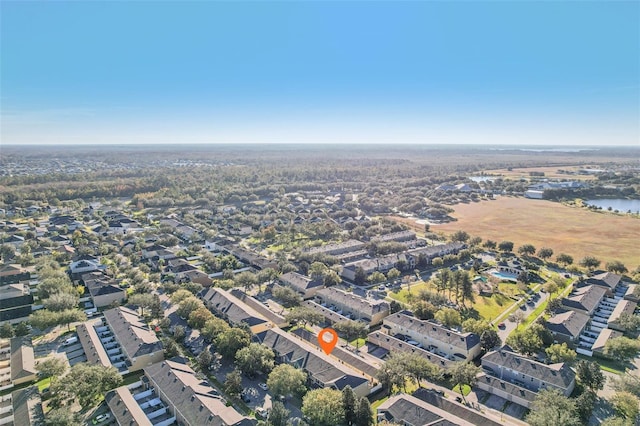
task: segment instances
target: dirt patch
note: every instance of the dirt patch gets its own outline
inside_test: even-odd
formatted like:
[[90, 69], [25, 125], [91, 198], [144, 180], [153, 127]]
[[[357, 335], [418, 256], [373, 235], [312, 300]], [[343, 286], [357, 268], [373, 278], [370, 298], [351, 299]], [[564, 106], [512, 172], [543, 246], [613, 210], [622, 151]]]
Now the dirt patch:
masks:
[[607, 261], [620, 260], [632, 271], [640, 264], [640, 253], [637, 242], [640, 231], [640, 220], [633, 217], [594, 212], [549, 201], [510, 197], [501, 197], [495, 200], [469, 204], [460, 204], [455, 206], [455, 211], [452, 215], [458, 221], [445, 224], [431, 226], [432, 231], [450, 233], [459, 230], [464, 230], [473, 236], [478, 236], [498, 242], [505, 240], [513, 241], [516, 249], [520, 245], [527, 243], [533, 244], [536, 248], [547, 247], [554, 249], [554, 254], [566, 253], [574, 257], [575, 264], [586, 255], [594, 256], [602, 261], [601, 268]]

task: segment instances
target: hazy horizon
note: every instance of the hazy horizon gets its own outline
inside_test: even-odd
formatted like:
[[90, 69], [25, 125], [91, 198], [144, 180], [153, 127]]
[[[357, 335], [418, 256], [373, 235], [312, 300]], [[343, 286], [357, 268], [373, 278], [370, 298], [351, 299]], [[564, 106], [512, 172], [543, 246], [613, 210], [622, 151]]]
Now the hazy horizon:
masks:
[[638, 146], [640, 141], [640, 2], [86, 2], [32, 2], [2, 1], [1, 5], [0, 137], [3, 145], [144, 144], [311, 144], [421, 144], [561, 146]]

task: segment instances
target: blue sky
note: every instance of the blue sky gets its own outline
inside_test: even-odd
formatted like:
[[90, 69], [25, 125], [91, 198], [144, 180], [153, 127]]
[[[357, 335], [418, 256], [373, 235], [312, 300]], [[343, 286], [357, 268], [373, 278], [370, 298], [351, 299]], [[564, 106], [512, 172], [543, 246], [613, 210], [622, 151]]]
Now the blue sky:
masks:
[[0, 91], [2, 144], [258, 142], [582, 144], [639, 145], [640, 138], [640, 2], [590, 1], [399, 2], [331, 1], [246, 2], [88, 1], [1, 1]]

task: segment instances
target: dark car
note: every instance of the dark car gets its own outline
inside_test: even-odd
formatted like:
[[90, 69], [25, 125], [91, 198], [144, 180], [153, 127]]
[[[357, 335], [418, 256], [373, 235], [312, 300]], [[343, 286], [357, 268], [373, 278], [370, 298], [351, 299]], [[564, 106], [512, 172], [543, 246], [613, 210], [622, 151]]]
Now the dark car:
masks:
[[506, 325], [503, 321], [502, 323], [498, 324], [498, 328], [501, 329], [506, 329]]

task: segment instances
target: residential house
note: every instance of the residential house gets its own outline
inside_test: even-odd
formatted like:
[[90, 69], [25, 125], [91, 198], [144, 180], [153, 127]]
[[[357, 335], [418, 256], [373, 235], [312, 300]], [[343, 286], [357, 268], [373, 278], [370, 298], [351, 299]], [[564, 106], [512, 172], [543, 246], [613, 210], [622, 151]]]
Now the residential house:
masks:
[[218, 316], [226, 320], [236, 327], [244, 324], [248, 326], [254, 335], [272, 327], [274, 325], [266, 319], [254, 309], [226, 290], [212, 287], [202, 292], [202, 299], [206, 307]]
[[31, 314], [34, 298], [30, 290], [28, 282], [20, 282], [0, 285], [0, 322], [8, 321], [12, 323], [16, 323], [22, 321]]
[[279, 278], [279, 282], [283, 285], [293, 289], [301, 295], [303, 299], [309, 299], [314, 297], [320, 289], [324, 287], [323, 281], [320, 279], [313, 279], [296, 272], [289, 272], [281, 275]]
[[119, 283], [102, 272], [95, 271], [88, 273], [82, 274], [81, 281], [87, 289], [96, 308], [98, 308], [112, 305], [114, 303], [123, 302], [126, 298], [126, 292], [124, 288], [120, 287]]
[[401, 311], [388, 316], [384, 320], [382, 331], [386, 331], [391, 336], [410, 342], [442, 357], [453, 361], [472, 360], [481, 354], [480, 337], [476, 333], [462, 332], [447, 327], [431, 320], [422, 320], [415, 317], [408, 311]]
[[328, 307], [333, 310], [350, 319], [363, 321], [371, 325], [379, 324], [390, 312], [390, 305], [387, 301], [381, 300], [370, 300], [334, 287], [331, 287], [322, 289], [317, 292], [316, 301], [321, 306]]
[[44, 424], [44, 416], [41, 398], [39, 390], [37, 386], [32, 386], [20, 389], [0, 397], [0, 425], [11, 426], [35, 426]]
[[625, 332], [625, 329], [620, 325], [619, 320], [622, 315], [633, 315], [637, 307], [637, 302], [623, 299], [619, 301], [608, 319], [607, 326], [612, 329], [619, 331]]
[[501, 424], [488, 418], [481, 413], [456, 402], [450, 401], [434, 392], [427, 389], [420, 389], [411, 395], [401, 393], [392, 396], [377, 407], [377, 419], [379, 423], [384, 420], [403, 425], [420, 426], [470, 426], [474, 425], [497, 426]]
[[596, 285], [606, 289], [606, 295], [609, 297], [613, 297], [617, 286], [621, 283], [622, 276], [614, 273], [603, 271], [599, 271], [587, 278], [582, 282], [577, 283], [578, 287], [592, 285]]
[[373, 237], [371, 238], [371, 242], [388, 242], [392, 241], [399, 242], [405, 242], [409, 241], [416, 240], [416, 233], [412, 231], [406, 230], [405, 231], [401, 231]]
[[587, 327], [590, 321], [590, 317], [587, 315], [578, 311], [569, 310], [557, 313], [546, 321], [546, 328], [553, 334], [555, 342], [562, 343], [566, 343], [575, 348], [579, 342], [579, 337]]
[[30, 382], [35, 380], [37, 376], [37, 372], [35, 368], [35, 360], [32, 342], [30, 337], [26, 336], [0, 340], [0, 389], [4, 389]]
[[597, 340], [592, 344], [591, 350], [594, 355], [604, 358], [609, 358], [604, 352], [607, 342], [612, 339], [623, 336], [623, 333], [615, 330], [611, 328], [604, 328], [598, 335]]
[[386, 273], [397, 265], [400, 260], [406, 261], [405, 254], [391, 254], [386, 256], [382, 256], [370, 259], [367, 258], [350, 262], [344, 265], [341, 271], [340, 275], [347, 280], [354, 281], [356, 276], [356, 271], [360, 268], [368, 275], [376, 271]]
[[21, 281], [26, 281], [30, 279], [30, 273], [25, 270], [25, 269], [18, 265], [4, 264], [0, 266], [0, 285], [3, 285], [17, 283]]
[[356, 240], [352, 239], [341, 243], [332, 244], [328, 244], [316, 247], [308, 248], [303, 252], [313, 255], [317, 254], [332, 255], [332, 256], [354, 251], [365, 249], [366, 243]]
[[567, 363], [546, 364], [530, 359], [513, 351], [510, 347], [505, 345], [501, 348], [490, 352], [483, 356], [481, 361], [483, 371], [477, 378], [476, 386], [483, 390], [530, 409], [539, 389], [558, 389], [565, 397], [571, 394], [575, 386], [575, 374]]
[[405, 336], [398, 335], [394, 336], [382, 331], [376, 331], [369, 333], [366, 341], [383, 349], [390, 353], [411, 353], [416, 354], [444, 369], [451, 367], [455, 361], [444, 356], [438, 354], [433, 349], [430, 351], [422, 347], [422, 345], [415, 341], [407, 340]]
[[78, 277], [82, 274], [89, 272], [106, 270], [106, 266], [101, 264], [99, 260], [95, 259], [80, 259], [75, 261], [70, 264], [69, 269], [72, 275]]
[[568, 296], [562, 299], [562, 306], [567, 309], [569, 309], [592, 316], [596, 310], [598, 306], [605, 296], [607, 292], [607, 290], [601, 286], [595, 285], [589, 285], [575, 288]]
[[458, 242], [452, 242], [450, 243], [442, 244], [418, 248], [409, 250], [405, 253], [407, 265], [407, 269], [415, 269], [422, 259], [426, 265], [430, 264], [433, 259], [437, 257], [442, 257], [451, 254], [455, 254], [467, 247], [465, 244]]
[[161, 426], [177, 424], [187, 426], [249, 426], [255, 423], [240, 413], [230, 404], [228, 405], [219, 392], [210, 385], [208, 381], [198, 378], [196, 374], [185, 362], [168, 360], [145, 367], [144, 374], [140, 380], [130, 385], [122, 386], [105, 394], [105, 400], [118, 425], [122, 426], [135, 425]]
[[367, 396], [371, 391], [372, 386], [368, 379], [363, 374], [327, 355], [319, 348], [313, 346], [309, 343], [278, 328], [273, 328], [262, 332], [256, 336], [261, 343], [274, 351], [277, 363], [285, 363], [304, 370], [308, 375], [308, 381], [312, 387], [323, 388], [330, 388], [341, 390], [347, 386], [351, 387], [356, 395], [363, 397]]
[[164, 359], [163, 348], [162, 344], [156, 335], [136, 312], [123, 306], [104, 311], [104, 318], [98, 322], [87, 322], [77, 326], [77, 332], [88, 362], [117, 368], [121, 374], [142, 369], [147, 366]]

